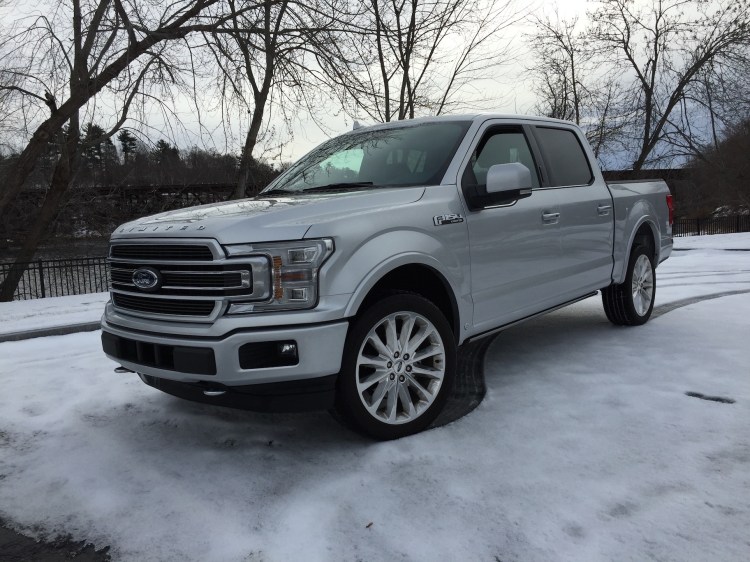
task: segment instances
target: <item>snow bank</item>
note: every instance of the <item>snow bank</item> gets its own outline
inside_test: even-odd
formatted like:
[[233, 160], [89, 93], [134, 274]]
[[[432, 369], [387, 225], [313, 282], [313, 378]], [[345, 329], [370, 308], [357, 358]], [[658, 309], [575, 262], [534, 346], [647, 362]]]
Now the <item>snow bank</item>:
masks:
[[16, 301], [5, 303], [0, 303], [0, 335], [15, 332], [44, 328], [49, 328], [87, 322], [94, 322], [100, 319], [106, 303], [109, 299], [109, 293], [95, 293], [89, 294]]

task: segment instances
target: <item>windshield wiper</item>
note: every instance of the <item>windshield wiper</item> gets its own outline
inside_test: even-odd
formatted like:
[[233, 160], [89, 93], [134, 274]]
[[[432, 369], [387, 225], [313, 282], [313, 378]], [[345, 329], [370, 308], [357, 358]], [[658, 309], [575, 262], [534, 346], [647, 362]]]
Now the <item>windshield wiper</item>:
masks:
[[346, 182], [344, 183], [336, 183], [319, 186], [312, 187], [301, 190], [302, 192], [325, 191], [337, 191], [350, 189], [355, 188], [373, 187], [373, 182]]
[[295, 192], [291, 190], [281, 189], [271, 189], [273, 190], [266, 191], [258, 194], [259, 196], [274, 195], [291, 194], [295, 193]]

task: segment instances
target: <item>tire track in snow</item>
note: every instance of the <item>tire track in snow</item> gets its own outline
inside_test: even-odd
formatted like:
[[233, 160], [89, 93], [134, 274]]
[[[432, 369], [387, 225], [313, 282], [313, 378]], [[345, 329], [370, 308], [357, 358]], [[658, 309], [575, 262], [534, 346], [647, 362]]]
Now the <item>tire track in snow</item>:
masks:
[[709, 300], [730, 296], [750, 293], [750, 289], [746, 289], [742, 290], [728, 291], [687, 298], [667, 303], [654, 307], [654, 309], [651, 317], [652, 319], [668, 313], [674, 310], [690, 305]]

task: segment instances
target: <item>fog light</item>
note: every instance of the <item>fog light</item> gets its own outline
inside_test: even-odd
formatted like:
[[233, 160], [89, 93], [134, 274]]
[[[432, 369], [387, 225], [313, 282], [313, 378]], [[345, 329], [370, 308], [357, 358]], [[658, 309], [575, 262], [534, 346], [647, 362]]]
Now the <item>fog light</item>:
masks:
[[299, 364], [298, 351], [298, 344], [293, 340], [288, 340], [284, 341], [255, 342], [242, 345], [238, 350], [240, 367], [243, 369], [257, 369], [292, 366]]

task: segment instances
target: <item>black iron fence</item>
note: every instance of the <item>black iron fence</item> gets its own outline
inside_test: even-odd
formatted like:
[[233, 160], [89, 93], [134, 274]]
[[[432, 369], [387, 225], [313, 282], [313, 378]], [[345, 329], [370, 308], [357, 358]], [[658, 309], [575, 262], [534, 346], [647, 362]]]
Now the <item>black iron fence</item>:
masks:
[[750, 232], [750, 215], [727, 216], [729, 217], [711, 218], [677, 219], [673, 225], [673, 236], [677, 237], [682, 236], [705, 235], [733, 233], [746, 232]]
[[[45, 260], [38, 260], [24, 264], [28, 266], [22, 277], [14, 294], [14, 300], [20, 300], [91, 293], [107, 291], [109, 282], [109, 265], [105, 256], [80, 258]], [[0, 263], [0, 283], [5, 279], [12, 267], [12, 263]]]

